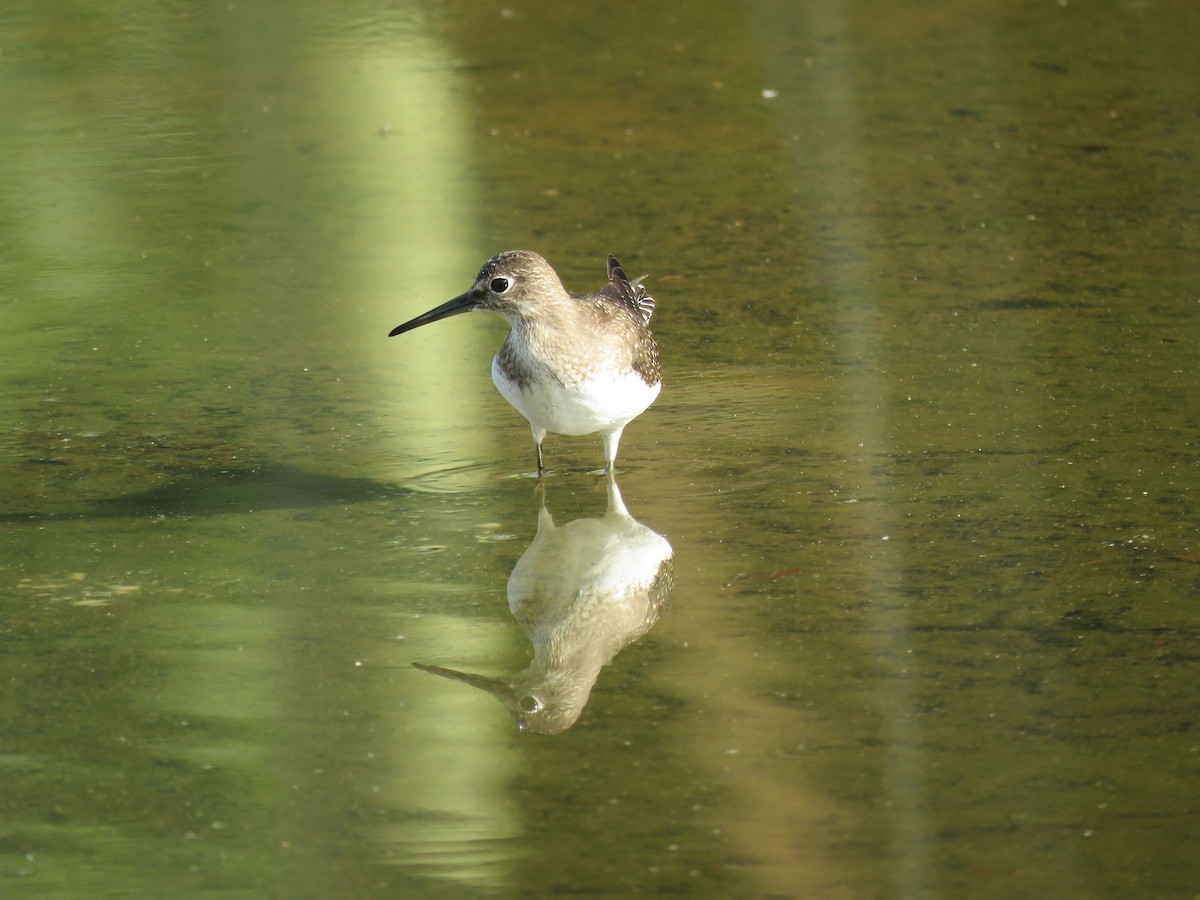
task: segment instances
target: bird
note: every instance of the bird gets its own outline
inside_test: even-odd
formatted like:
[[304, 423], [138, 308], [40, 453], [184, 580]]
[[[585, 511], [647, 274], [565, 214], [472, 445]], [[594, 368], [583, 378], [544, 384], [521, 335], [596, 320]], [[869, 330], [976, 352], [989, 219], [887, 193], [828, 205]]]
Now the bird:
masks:
[[557, 273], [541, 255], [527, 250], [509, 250], [492, 257], [482, 266], [470, 290], [392, 329], [388, 337], [400, 335], [427, 324], [475, 310], [494, 312], [506, 320], [511, 328], [492, 362], [492, 379], [500, 394], [528, 420], [536, 447], [538, 477], [544, 473], [543, 442], [547, 434], [578, 435], [601, 434], [607, 474], [612, 475], [623, 429], [654, 402], [662, 387], [658, 346], [648, 326], [656, 304], [642, 284], [646, 275], [630, 280], [614, 255], [607, 256], [608, 283], [593, 293], [578, 295], [568, 292]]

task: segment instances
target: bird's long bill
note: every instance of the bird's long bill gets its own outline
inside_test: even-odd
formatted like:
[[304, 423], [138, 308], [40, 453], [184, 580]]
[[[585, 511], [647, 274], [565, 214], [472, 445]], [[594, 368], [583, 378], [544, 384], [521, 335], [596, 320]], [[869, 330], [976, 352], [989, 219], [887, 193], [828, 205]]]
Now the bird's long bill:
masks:
[[476, 301], [469, 291], [411, 320], [396, 327], [388, 335], [395, 336], [427, 324], [470, 311], [476, 307]]
[[413, 666], [423, 671], [449, 679], [465, 683], [502, 699], [506, 694], [511, 693], [511, 689], [501, 682], [479, 675], [454, 670], [437, 666], [423, 664], [414, 662]]

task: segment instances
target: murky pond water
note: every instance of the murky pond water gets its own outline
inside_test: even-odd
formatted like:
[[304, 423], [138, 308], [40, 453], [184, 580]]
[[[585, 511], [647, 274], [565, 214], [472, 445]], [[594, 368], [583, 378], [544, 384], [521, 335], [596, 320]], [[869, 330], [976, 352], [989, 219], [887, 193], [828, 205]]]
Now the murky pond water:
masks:
[[[0, 896], [460, 897], [464, 896], [1193, 897], [1200, 888], [1200, 512], [1200, 119], [1199, 12], [1189, 3], [846, 4], [374, 4], [25, 4], [0, 10], [0, 304], [0, 485]], [[484, 258], [513, 246], [541, 251], [576, 291], [599, 287], [610, 251], [653, 289], [665, 384], [659, 402], [626, 429], [615, 482], [599, 477], [600, 439], [550, 436], [541, 486], [526, 423], [496, 394], [487, 373], [505, 324], [473, 314], [388, 340], [391, 327], [465, 290]]]

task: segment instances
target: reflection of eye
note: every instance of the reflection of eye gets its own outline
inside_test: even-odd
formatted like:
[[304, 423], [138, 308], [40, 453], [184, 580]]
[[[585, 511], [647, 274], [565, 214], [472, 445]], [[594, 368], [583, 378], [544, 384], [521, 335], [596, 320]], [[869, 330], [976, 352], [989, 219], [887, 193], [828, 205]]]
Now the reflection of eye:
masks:
[[496, 277], [490, 282], [489, 287], [492, 292], [496, 294], [502, 294], [507, 292], [511, 286], [509, 279], [502, 277]]
[[527, 714], [539, 711], [541, 707], [541, 702], [537, 697], [530, 695], [526, 695], [520, 699], [519, 704], [522, 711]]

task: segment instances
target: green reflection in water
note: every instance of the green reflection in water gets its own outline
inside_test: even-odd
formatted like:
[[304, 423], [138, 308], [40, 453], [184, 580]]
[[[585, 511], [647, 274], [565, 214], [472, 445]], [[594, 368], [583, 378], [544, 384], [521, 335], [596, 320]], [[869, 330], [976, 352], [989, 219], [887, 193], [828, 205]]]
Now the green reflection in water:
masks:
[[[7, 638], [30, 651], [10, 655], [3, 749], [7, 772], [0, 854], [5, 880], [38, 894], [338, 892], [332, 859], [374, 860], [370, 841], [331, 853], [328, 839], [347, 818], [340, 804], [359, 793], [391, 809], [387, 854], [428, 859], [425, 877], [494, 882], [511, 851], [461, 852], [465, 841], [503, 846], [517, 828], [497, 790], [511, 761], [475, 739], [447, 752], [463, 724], [427, 715], [428, 737], [397, 760], [398, 742], [378, 742], [331, 766], [314, 734], [350, 713], [325, 692], [355, 691], [356, 653], [313, 645], [306, 629], [338, 607], [338, 593], [300, 575], [326, 566], [339, 584], [351, 575], [337, 564], [345, 543], [303, 533], [327, 508], [405, 499], [381, 474], [402, 475], [477, 453], [480, 432], [460, 432], [449, 450], [442, 434], [479, 417], [490, 389], [484, 329], [394, 347], [385, 340], [393, 319], [470, 279], [480, 254], [469, 217], [471, 156], [459, 124], [462, 91], [439, 39], [416, 17], [398, 27], [373, 8], [301, 11], [263, 5], [207, 10], [93, 10], [75, 20], [63, 11], [11, 18], [6, 95], [28, 97], [5, 130], [3, 204], [17, 213], [4, 235], [10, 251], [3, 346], [10, 386], [4, 400]], [[459, 464], [437, 482], [443, 492], [479, 483], [478, 470]], [[445, 638], [462, 629], [457, 620], [429, 619], [406, 627], [408, 641], [430, 628]], [[423, 376], [433, 369], [455, 388], [435, 396]], [[320, 627], [339, 646], [347, 620]], [[391, 689], [378, 708], [405, 710]], [[342, 373], [348, 347], [356, 366]]]

